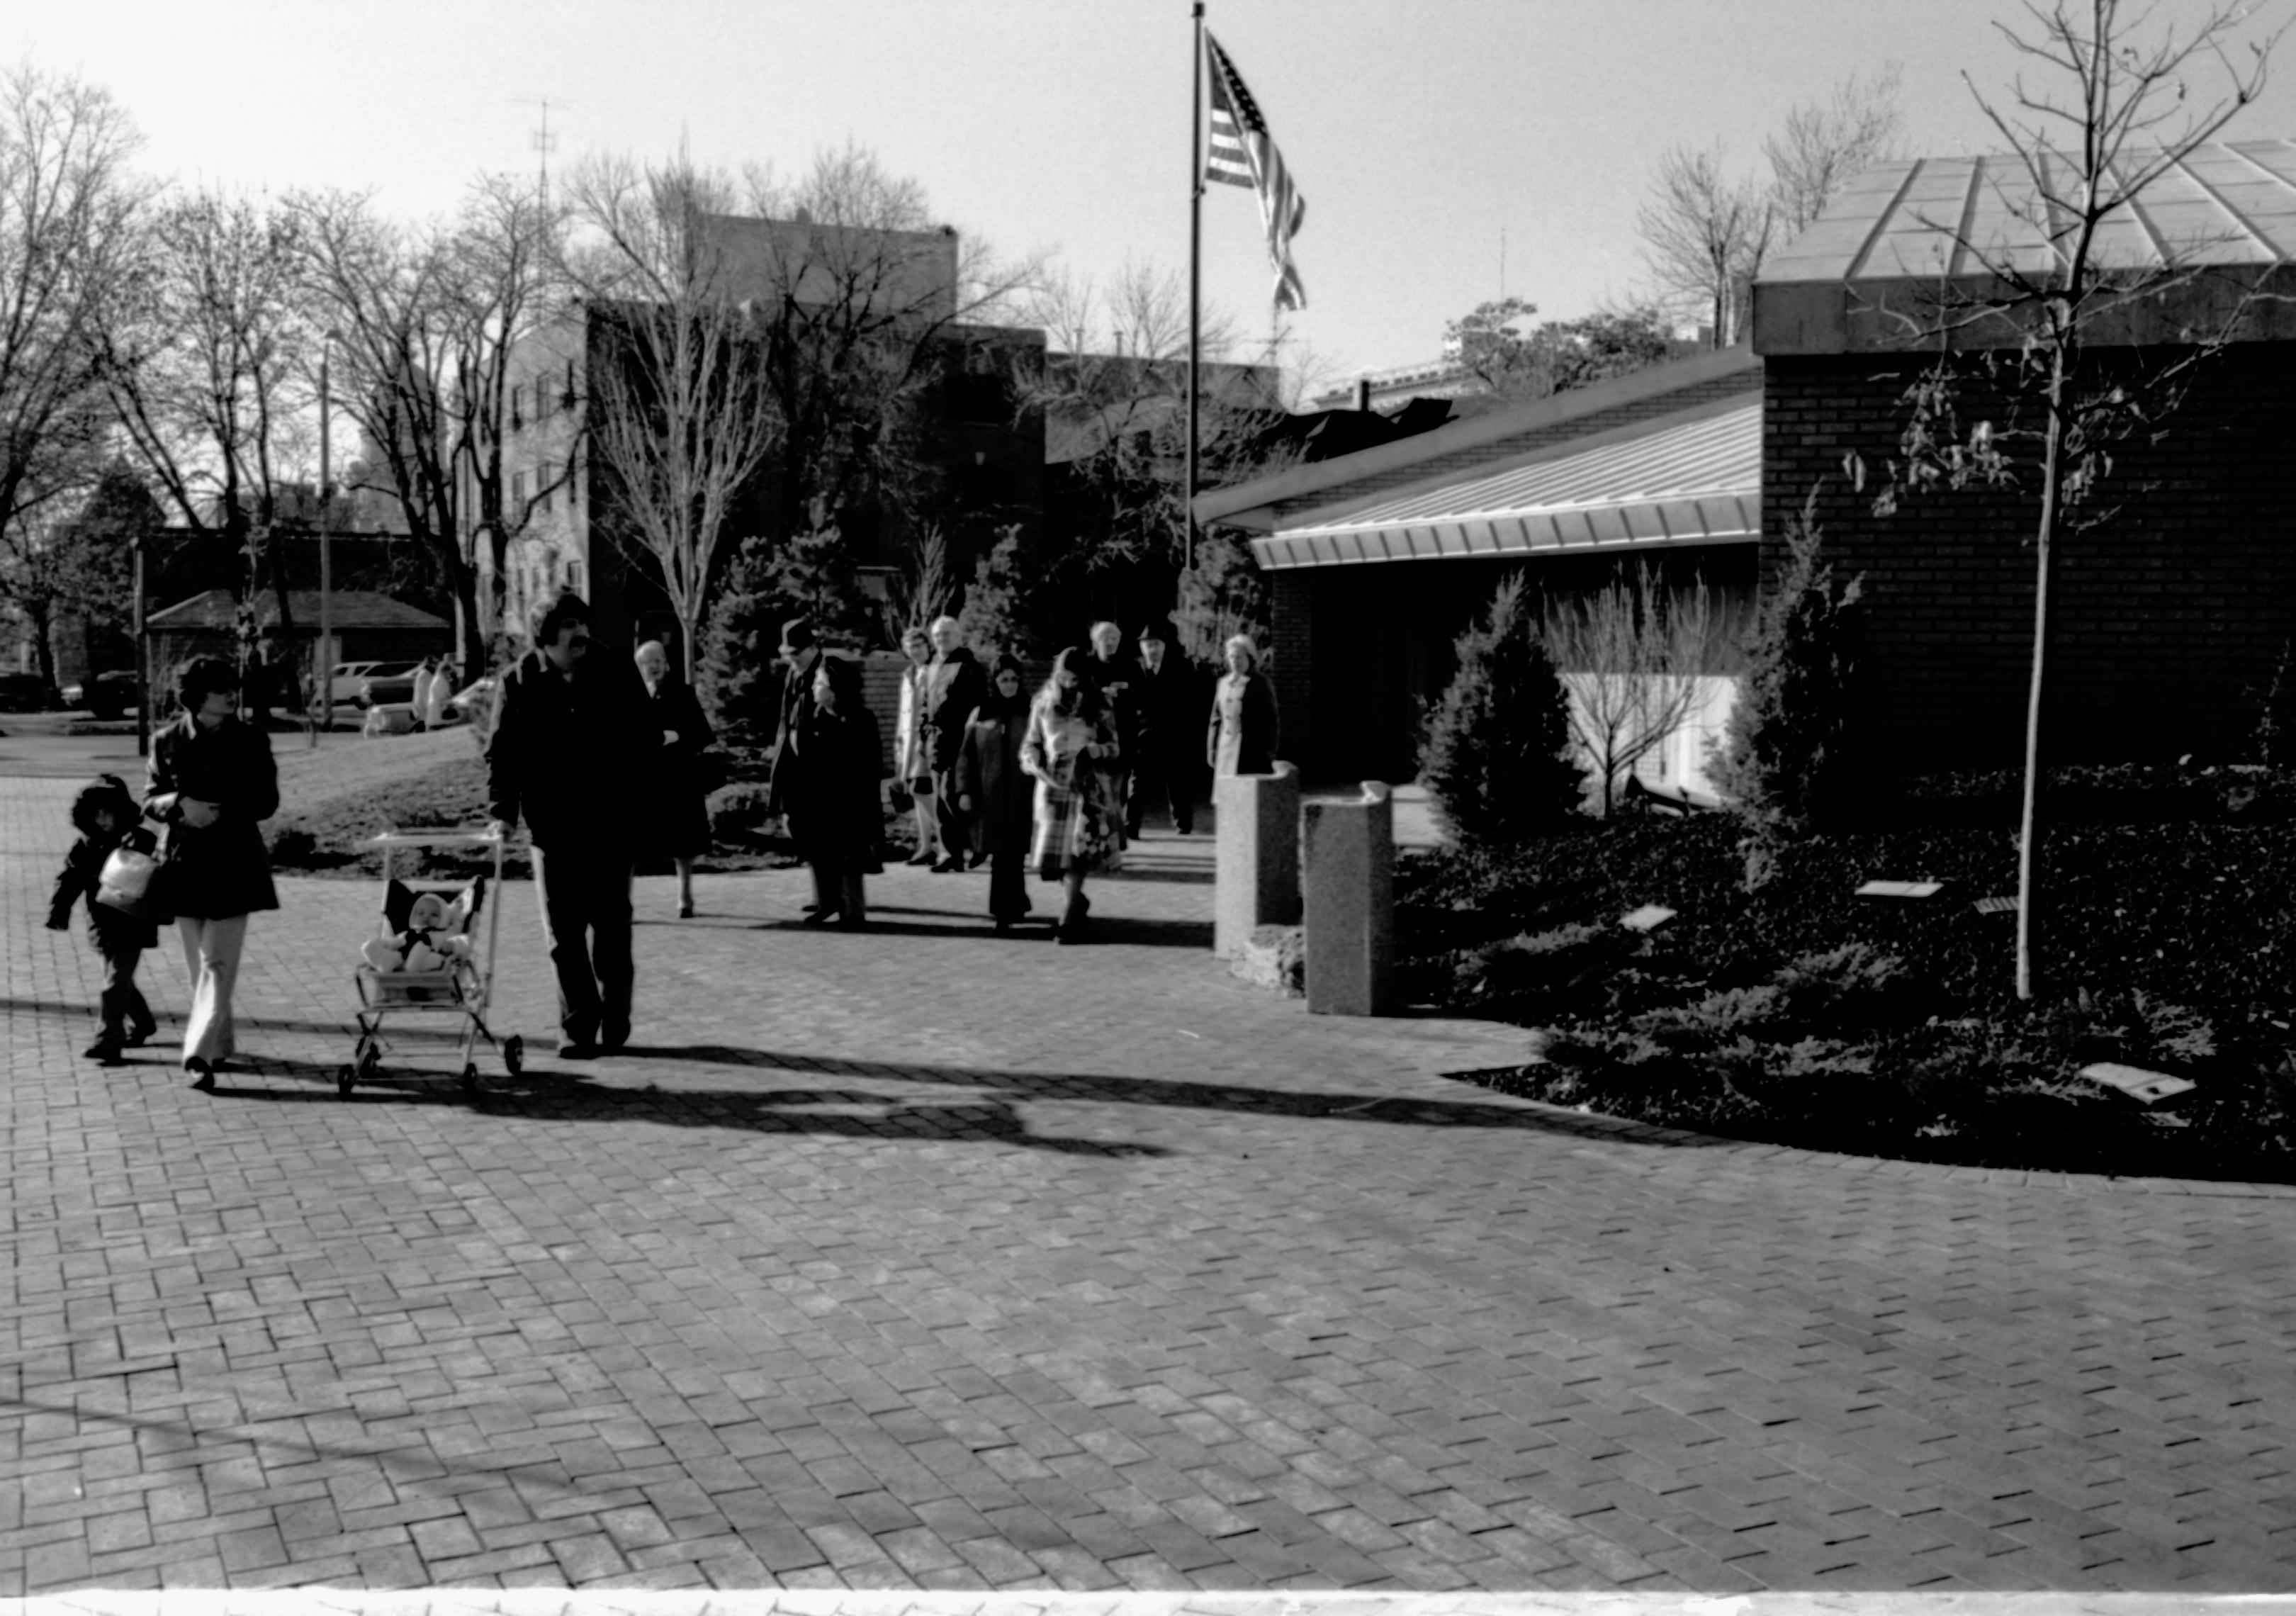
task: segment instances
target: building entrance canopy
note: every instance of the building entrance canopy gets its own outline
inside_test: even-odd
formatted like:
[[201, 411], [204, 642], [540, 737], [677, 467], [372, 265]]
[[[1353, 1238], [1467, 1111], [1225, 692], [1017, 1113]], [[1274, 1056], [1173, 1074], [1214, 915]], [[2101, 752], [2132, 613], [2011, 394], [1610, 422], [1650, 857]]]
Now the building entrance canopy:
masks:
[[1761, 405], [1759, 397], [1668, 416], [1540, 451], [1503, 469], [1405, 491], [1335, 517], [1326, 511], [1301, 513], [1299, 525], [1251, 539], [1253, 552], [1262, 568], [1281, 569], [1415, 560], [1584, 552], [1611, 548], [1759, 541], [1760, 512]]

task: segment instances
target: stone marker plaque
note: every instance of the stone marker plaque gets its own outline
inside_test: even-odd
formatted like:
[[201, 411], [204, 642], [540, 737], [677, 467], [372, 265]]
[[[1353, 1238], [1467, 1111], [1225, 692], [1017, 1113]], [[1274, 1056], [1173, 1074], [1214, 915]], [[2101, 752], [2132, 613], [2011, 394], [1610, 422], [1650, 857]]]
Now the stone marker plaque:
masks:
[[1677, 911], [1659, 905], [1644, 905], [1620, 917], [1620, 924], [1628, 930], [1646, 933], [1655, 931], [1675, 918]]
[[2148, 1104], [2192, 1090], [2197, 1086], [2188, 1079], [2116, 1062], [2099, 1062], [2082, 1068], [2079, 1075], [2110, 1087], [2143, 1103]]
[[1870, 897], [1900, 898], [1926, 898], [1933, 896], [1941, 890], [1943, 882], [1935, 881], [1906, 882], [1902, 881], [1872, 880], [1857, 888], [1855, 895]]
[[1993, 896], [1975, 900], [1974, 908], [1979, 914], [2013, 914], [2018, 908], [2018, 899], [2013, 896]]

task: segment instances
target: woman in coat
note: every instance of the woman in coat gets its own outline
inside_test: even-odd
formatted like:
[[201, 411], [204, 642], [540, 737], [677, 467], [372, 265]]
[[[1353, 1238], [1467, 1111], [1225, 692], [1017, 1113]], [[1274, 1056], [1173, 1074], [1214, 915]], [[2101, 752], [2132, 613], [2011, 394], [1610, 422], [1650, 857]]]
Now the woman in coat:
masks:
[[715, 737], [693, 688], [671, 672], [665, 647], [656, 640], [639, 645], [634, 658], [646, 693], [649, 724], [660, 730], [661, 749], [660, 772], [650, 783], [651, 810], [639, 851], [642, 857], [668, 857], [673, 862], [679, 882], [678, 918], [693, 916], [693, 874], [695, 857], [709, 850], [710, 833], [701, 757]]
[[1021, 757], [1029, 731], [1031, 707], [1023, 692], [1023, 669], [1017, 658], [1000, 655], [992, 671], [989, 697], [970, 715], [959, 762], [960, 807], [969, 817], [976, 841], [975, 851], [990, 859], [989, 909], [1000, 933], [1022, 918], [1032, 906], [1025, 885], [1034, 816], [1033, 794]]
[[818, 926], [836, 918], [844, 927], [857, 928], [866, 921], [864, 875], [881, 870], [878, 853], [883, 832], [881, 789], [882, 758], [879, 728], [864, 699], [858, 664], [843, 657], [824, 656], [816, 667], [809, 707], [800, 718], [790, 738], [794, 769], [788, 793], [791, 827], [802, 854], [812, 867], [818, 906], [801, 923]]
[[278, 906], [259, 824], [276, 812], [280, 797], [268, 735], [237, 718], [240, 677], [231, 663], [215, 656], [189, 661], [179, 676], [182, 716], [152, 738], [144, 812], [168, 824], [160, 900], [176, 918], [193, 995], [180, 1060], [199, 1089], [212, 1090], [215, 1073], [235, 1051], [232, 1002], [250, 915]]
[[1084, 881], [1091, 871], [1120, 867], [1121, 804], [1110, 773], [1120, 760], [1120, 747], [1111, 715], [1087, 672], [1088, 652], [1072, 646], [1059, 654], [1052, 677], [1032, 704], [1021, 752], [1022, 768], [1035, 779], [1032, 859], [1043, 879], [1064, 881], [1067, 896], [1056, 938], [1064, 944], [1082, 940], [1090, 905], [1084, 894]]
[[1216, 775], [1273, 774], [1278, 727], [1275, 702], [1267, 676], [1259, 669], [1257, 648], [1250, 637], [1238, 633], [1226, 641], [1225, 652], [1228, 671], [1218, 683], [1211, 708], [1207, 751], [1208, 761]]
[[934, 650], [930, 635], [922, 626], [912, 626], [901, 636], [901, 647], [910, 664], [902, 669], [895, 742], [895, 778], [910, 792], [917, 841], [916, 852], [906, 861], [910, 865], [931, 866], [943, 858], [937, 807], [934, 800], [930, 752], [923, 732], [928, 698], [926, 686]]

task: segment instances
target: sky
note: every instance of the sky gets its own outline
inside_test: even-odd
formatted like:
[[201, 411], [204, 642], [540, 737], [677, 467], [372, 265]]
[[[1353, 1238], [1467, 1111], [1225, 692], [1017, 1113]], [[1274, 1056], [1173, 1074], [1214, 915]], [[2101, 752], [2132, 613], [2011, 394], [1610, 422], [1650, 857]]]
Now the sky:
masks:
[[[1136, 264], [1185, 276], [1193, 29], [1186, 0], [80, 0], [23, 9], [0, 26], [0, 58], [73, 74], [109, 89], [135, 120], [152, 174], [251, 194], [310, 186], [364, 191], [410, 218], [447, 214], [478, 173], [534, 170], [545, 112], [555, 168], [597, 149], [660, 158], [684, 144], [703, 163], [800, 171], [818, 150], [853, 142], [922, 183], [939, 218], [1004, 254], [1045, 253], [1073, 275], [1105, 282]], [[1722, 144], [1726, 163], [1751, 173], [1790, 108], [1892, 60], [1901, 66], [1907, 146], [1939, 155], [1998, 149], [1971, 90], [2005, 91], [2019, 63], [1993, 25], [2024, 14], [2008, 0], [1211, 0], [1206, 18], [1259, 103], [1308, 206], [1294, 250], [1309, 303], [1280, 327], [1282, 359], [1322, 383], [1437, 356], [1446, 323], [1505, 291], [1534, 301], [1542, 318], [1573, 318], [1647, 287], [1635, 219], [1656, 162], [1671, 145]], [[1211, 185], [1202, 217], [1204, 299], [1257, 345], [1277, 334], [1256, 201], [1248, 190]], [[2296, 137], [2296, 59], [2230, 135]], [[2202, 0], [2160, 0], [2164, 15], [2194, 16]]]

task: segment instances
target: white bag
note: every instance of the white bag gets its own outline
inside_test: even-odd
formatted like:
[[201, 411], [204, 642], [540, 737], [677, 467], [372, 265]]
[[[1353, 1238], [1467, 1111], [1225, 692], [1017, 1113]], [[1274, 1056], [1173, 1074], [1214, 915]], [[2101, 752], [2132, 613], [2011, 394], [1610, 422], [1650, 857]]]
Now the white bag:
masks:
[[152, 895], [154, 882], [162, 864], [151, 854], [125, 847], [111, 852], [99, 875], [96, 901], [132, 915], [142, 915]]

